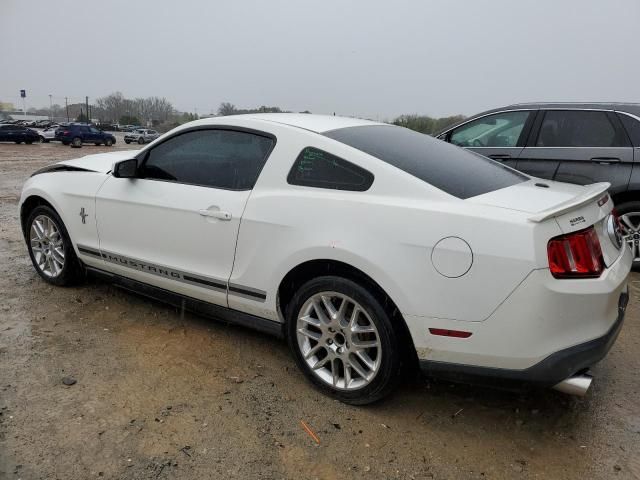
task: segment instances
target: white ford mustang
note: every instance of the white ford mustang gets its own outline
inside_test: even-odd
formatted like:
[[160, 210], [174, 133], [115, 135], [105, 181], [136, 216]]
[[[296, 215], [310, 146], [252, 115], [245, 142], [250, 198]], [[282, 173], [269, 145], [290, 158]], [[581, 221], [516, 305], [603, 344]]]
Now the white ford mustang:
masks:
[[221, 319], [285, 336], [303, 373], [321, 390], [347, 403], [364, 404], [381, 398], [393, 388], [402, 365], [416, 361], [428, 375], [515, 387], [531, 385], [584, 394], [591, 380], [584, 372], [607, 353], [621, 328], [628, 297], [626, 284], [632, 261], [631, 252], [622, 245], [606, 184], [578, 186], [531, 178], [478, 155], [400, 127], [348, 118], [299, 114], [265, 114], [204, 119], [178, 127], [141, 150], [99, 154], [54, 164], [35, 173], [25, 184], [20, 202], [22, 227], [33, 264], [42, 278], [59, 286], [78, 280], [87, 272], [101, 275], [130, 289]]

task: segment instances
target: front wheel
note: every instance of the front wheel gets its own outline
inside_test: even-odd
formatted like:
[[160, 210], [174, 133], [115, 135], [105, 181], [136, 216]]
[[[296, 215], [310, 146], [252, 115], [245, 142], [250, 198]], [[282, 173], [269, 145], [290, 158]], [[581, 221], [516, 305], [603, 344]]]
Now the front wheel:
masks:
[[27, 244], [31, 260], [38, 274], [47, 282], [56, 285], [68, 285], [74, 283], [81, 278], [81, 269], [66, 229], [58, 214], [50, 207], [42, 205], [35, 208], [30, 214], [27, 220], [26, 226]]
[[138, 144], [142, 145], [142, 144], [146, 143], [144, 141], [144, 138], [140, 137], [138, 140]]
[[401, 360], [399, 351], [398, 338], [389, 315], [377, 298], [365, 288], [348, 279], [333, 276], [317, 277], [304, 284], [296, 293], [287, 308], [287, 327], [288, 341], [298, 365], [309, 380], [323, 392], [348, 404], [360, 405], [372, 403], [389, 394], [394, 388], [400, 372]]
[[631, 250], [634, 258], [633, 263], [634, 270], [640, 270], [640, 202], [636, 201], [622, 203], [615, 207], [620, 219], [620, 226], [621, 232], [625, 241]]
[[126, 145], [127, 144], [130, 144], [132, 142], [129, 140], [125, 140]]
[[105, 146], [110, 147], [113, 145], [113, 140], [109, 138], [105, 140]]

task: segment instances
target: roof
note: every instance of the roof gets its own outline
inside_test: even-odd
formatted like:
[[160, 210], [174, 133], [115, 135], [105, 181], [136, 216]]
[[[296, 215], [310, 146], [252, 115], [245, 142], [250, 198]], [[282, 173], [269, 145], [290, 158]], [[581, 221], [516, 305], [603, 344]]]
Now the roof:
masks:
[[529, 107], [537, 109], [561, 109], [565, 108], [570, 109], [596, 109], [615, 110], [630, 113], [636, 115], [640, 115], [640, 103], [618, 102], [535, 102], [531, 102], [527, 103], [513, 104], [502, 109], [517, 108], [525, 108]]
[[[265, 113], [263, 114], [251, 114], [235, 115], [230, 118], [239, 118], [252, 119], [282, 124], [300, 128], [318, 133], [324, 133], [333, 130], [350, 127], [372, 125], [386, 125], [382, 123], [347, 117], [328, 115], [305, 114], [291, 113]], [[199, 121], [204, 124], [211, 123], [220, 123], [220, 120], [226, 117], [213, 117]]]

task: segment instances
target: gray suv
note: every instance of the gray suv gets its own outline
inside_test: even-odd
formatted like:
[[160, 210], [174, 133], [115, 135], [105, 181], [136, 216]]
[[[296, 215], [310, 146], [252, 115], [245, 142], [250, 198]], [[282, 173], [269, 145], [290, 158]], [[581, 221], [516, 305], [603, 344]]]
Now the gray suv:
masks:
[[613, 103], [609, 104], [545, 103], [531, 103], [514, 105], [484, 112], [467, 119], [438, 134], [438, 138], [489, 157], [533, 176], [553, 180], [581, 184], [587, 184], [605, 181], [611, 184], [610, 192], [622, 221], [625, 238], [634, 253], [634, 267], [640, 267], [640, 104]]

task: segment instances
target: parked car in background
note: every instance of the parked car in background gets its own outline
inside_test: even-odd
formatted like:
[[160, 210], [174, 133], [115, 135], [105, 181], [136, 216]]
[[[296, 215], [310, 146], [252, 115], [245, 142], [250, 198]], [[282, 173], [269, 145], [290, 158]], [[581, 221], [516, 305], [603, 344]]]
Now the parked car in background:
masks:
[[5, 142], [14, 142], [17, 144], [23, 143], [30, 144], [41, 141], [40, 140], [39, 134], [35, 131], [22, 125], [8, 124], [2, 124], [0, 127], [0, 141]]
[[115, 136], [110, 133], [103, 132], [94, 127], [84, 124], [73, 124], [73, 123], [65, 127], [61, 127], [56, 130], [55, 139], [60, 141], [65, 145], [70, 145], [73, 147], [80, 147], [85, 143], [92, 143], [96, 145], [101, 145], [112, 146], [116, 141]]
[[133, 142], [140, 144], [148, 143], [154, 140], [160, 136], [160, 135], [157, 131], [148, 129], [136, 129], [131, 132], [126, 134], [124, 138], [125, 143], [129, 144]]
[[484, 155], [523, 172], [541, 178], [584, 185], [599, 182], [609, 182], [611, 186], [609, 190], [621, 220], [624, 238], [633, 251], [635, 268], [640, 268], [640, 104], [614, 103], [531, 103], [513, 105], [484, 112], [467, 119], [437, 135], [438, 138]]
[[55, 136], [56, 132], [59, 127], [60, 126], [53, 124], [55, 125], [53, 125], [42, 130], [38, 132], [40, 139], [41, 142], [46, 143], [56, 140]]

